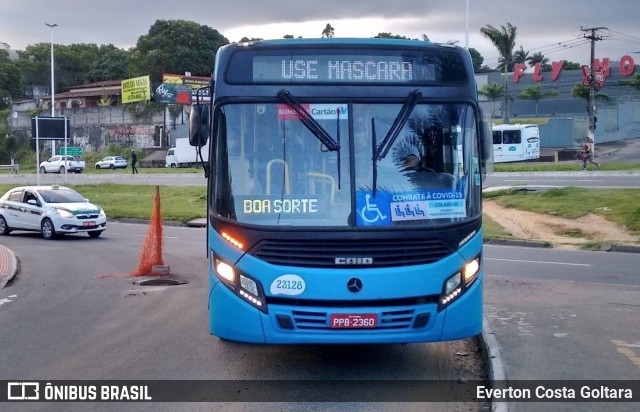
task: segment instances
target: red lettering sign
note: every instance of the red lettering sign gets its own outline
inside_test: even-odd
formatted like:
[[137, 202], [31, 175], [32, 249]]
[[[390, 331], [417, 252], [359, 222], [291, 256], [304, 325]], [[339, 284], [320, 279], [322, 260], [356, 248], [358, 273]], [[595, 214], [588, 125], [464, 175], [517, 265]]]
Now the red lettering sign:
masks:
[[619, 66], [619, 70], [622, 76], [629, 76], [633, 74], [635, 70], [635, 63], [632, 57], [627, 55], [625, 55], [620, 59]]
[[551, 76], [552, 81], [558, 80], [557, 79], [562, 69], [564, 64], [564, 60], [561, 60], [556, 62], [552, 62], [552, 78]]
[[535, 64], [534, 68], [533, 79], [535, 82], [539, 82], [542, 81], [543, 78], [541, 74], [541, 63], [539, 62]]
[[[593, 79], [597, 88], [602, 87], [606, 79], [610, 74], [610, 60], [608, 57], [601, 59], [594, 59], [593, 65], [594, 67], [594, 75]], [[618, 67], [619, 73], [623, 76], [631, 76], [635, 71], [635, 63], [633, 58], [629, 55], [625, 55], [620, 59]], [[512, 83], [518, 83], [523, 76], [526, 69], [526, 65], [519, 63], [514, 65]], [[556, 82], [564, 66], [564, 60], [551, 62], [552, 70], [551, 80]], [[535, 82], [539, 82], [543, 80], [542, 72], [540, 63], [536, 63], [532, 77]], [[590, 66], [582, 66], [583, 76], [583, 85], [589, 86], [590, 82]]]
[[521, 63], [518, 63], [514, 65], [513, 78], [513, 83], [518, 83], [520, 79], [524, 74], [524, 70], [526, 69], [526, 65]]
[[604, 58], [602, 62], [600, 62], [600, 59], [594, 59], [594, 71], [601, 71], [603, 72], [605, 77], [609, 77], [610, 72], [609, 63], [609, 58]]

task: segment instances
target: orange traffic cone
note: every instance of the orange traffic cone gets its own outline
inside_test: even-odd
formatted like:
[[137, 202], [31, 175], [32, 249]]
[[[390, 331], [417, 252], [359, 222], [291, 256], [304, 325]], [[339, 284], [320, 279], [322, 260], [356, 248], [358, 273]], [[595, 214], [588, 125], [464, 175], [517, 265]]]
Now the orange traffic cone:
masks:
[[161, 209], [159, 186], [156, 186], [156, 192], [148, 230], [146, 236], [141, 253], [140, 261], [137, 270], [133, 275], [138, 276], [168, 274], [168, 266], [164, 266], [162, 255], [163, 235]]

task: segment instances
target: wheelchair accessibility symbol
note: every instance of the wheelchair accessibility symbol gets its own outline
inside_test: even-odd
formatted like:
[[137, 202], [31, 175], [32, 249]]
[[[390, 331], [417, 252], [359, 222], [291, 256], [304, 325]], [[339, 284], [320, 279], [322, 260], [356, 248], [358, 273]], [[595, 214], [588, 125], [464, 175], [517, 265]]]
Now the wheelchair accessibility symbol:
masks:
[[360, 213], [361, 217], [363, 221], [370, 224], [387, 219], [387, 217], [382, 213], [377, 204], [371, 201], [371, 195], [366, 193], [365, 198], [365, 205], [362, 209]]

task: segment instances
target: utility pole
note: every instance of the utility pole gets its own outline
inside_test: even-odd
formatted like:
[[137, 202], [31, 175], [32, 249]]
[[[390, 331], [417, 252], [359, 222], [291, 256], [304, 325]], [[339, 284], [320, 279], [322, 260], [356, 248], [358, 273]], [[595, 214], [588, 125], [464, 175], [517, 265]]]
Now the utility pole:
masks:
[[592, 152], [595, 148], [595, 71], [595, 42], [603, 39], [595, 33], [601, 30], [606, 30], [606, 27], [593, 27], [591, 28], [581, 28], [582, 31], [586, 32], [585, 37], [591, 41], [590, 70], [588, 78], [589, 86], [588, 112], [589, 122], [589, 126], [588, 136], [591, 140], [592, 144]]
[[508, 65], [507, 60], [505, 57], [504, 68], [504, 92], [503, 115], [503, 124], [509, 124], [510, 120], [509, 107], [508, 84]]
[[[54, 28], [59, 25], [54, 23], [53, 24], [45, 23], [45, 25], [49, 27], [51, 34], [50, 50], [51, 82], [51, 118], [55, 117], [55, 90], [54, 67], [54, 47], [53, 40]], [[55, 153], [56, 147], [55, 140], [51, 140], [52, 150], [51, 156], [55, 156], [57, 154]]]

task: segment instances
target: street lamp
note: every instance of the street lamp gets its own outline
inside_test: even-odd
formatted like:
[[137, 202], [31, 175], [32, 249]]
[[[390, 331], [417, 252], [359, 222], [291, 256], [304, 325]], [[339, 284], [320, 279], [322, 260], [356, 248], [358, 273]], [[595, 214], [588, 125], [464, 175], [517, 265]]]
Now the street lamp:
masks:
[[[53, 38], [54, 28], [58, 26], [58, 25], [54, 23], [52, 24], [46, 23], [44, 24], [50, 28], [51, 36], [50, 49], [51, 47], [51, 108], [51, 117], [55, 117], [55, 99], [54, 66], [54, 49]], [[55, 140], [52, 140], [52, 156], [55, 156]]]

